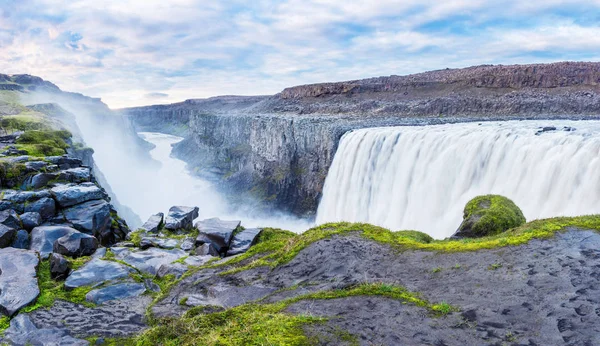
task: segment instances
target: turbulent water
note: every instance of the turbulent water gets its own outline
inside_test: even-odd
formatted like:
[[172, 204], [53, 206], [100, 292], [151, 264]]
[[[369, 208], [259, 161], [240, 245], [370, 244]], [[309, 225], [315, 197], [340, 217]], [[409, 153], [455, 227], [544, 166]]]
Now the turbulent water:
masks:
[[[462, 221], [462, 209], [469, 199], [482, 194], [501, 194], [512, 199], [520, 206], [528, 220], [558, 216], [573, 216], [600, 212], [600, 123], [591, 121], [509, 121], [503, 122], [474, 123], [410, 127], [370, 128], [349, 132], [343, 136], [327, 177], [317, 215], [317, 223], [336, 221], [368, 222], [395, 230], [412, 229], [423, 231], [438, 239], [450, 236]], [[536, 134], [542, 126], [554, 126], [558, 130]], [[575, 131], [568, 131], [563, 127], [573, 127]]]
[[312, 225], [307, 222], [287, 215], [261, 215], [252, 211], [252, 206], [246, 206], [246, 209], [236, 210], [231, 210], [226, 200], [211, 183], [190, 174], [186, 168], [186, 163], [171, 156], [172, 145], [184, 139], [183, 138], [160, 133], [138, 133], [143, 139], [155, 145], [154, 149], [149, 152], [152, 158], [160, 163], [159, 167], [147, 170], [142, 180], [147, 182], [152, 180], [144, 187], [147, 191], [142, 198], [128, 200], [127, 204], [144, 219], [153, 213], [160, 211], [166, 212], [173, 205], [199, 206], [200, 219], [204, 218], [219, 217], [223, 219], [240, 219], [244, 227], [276, 227], [298, 232], [304, 231]]

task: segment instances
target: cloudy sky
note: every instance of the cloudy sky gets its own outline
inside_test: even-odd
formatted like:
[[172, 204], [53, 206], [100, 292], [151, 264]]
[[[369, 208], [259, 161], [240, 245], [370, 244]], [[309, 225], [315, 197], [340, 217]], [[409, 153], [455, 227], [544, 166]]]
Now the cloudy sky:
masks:
[[287, 86], [318, 82], [346, 80], [382, 75], [405, 74], [449, 67], [462, 67], [480, 64], [508, 64], [575, 60], [600, 61], [600, 0], [544, 1], [502, 0], [449, 0], [437, 1], [415, 0], [289, 0], [217, 1], [193, 0], [0, 0], [0, 73], [29, 73], [50, 80], [63, 89], [101, 98], [112, 108], [181, 101], [185, 99], [227, 94], [255, 95], [276, 93]]

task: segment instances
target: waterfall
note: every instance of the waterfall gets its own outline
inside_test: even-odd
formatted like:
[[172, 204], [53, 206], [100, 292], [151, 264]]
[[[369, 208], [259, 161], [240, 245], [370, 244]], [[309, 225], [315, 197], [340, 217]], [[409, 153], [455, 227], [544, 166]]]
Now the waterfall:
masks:
[[[342, 138], [327, 177], [317, 215], [317, 223], [344, 221], [373, 223], [394, 230], [414, 229], [425, 232], [438, 239], [450, 236], [461, 223], [463, 206], [473, 197], [484, 194], [500, 194], [512, 199], [522, 210], [528, 220], [559, 216], [571, 216], [600, 213], [600, 122], [588, 121], [507, 121], [406, 127], [370, 128], [348, 132]], [[538, 132], [541, 127], [557, 127], [554, 131]]]

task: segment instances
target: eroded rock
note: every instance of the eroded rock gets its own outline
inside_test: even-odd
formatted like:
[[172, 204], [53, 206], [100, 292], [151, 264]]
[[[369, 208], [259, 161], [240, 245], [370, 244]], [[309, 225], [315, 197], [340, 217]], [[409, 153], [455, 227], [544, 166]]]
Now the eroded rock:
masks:
[[63, 208], [72, 206], [93, 200], [98, 200], [106, 198], [104, 191], [94, 184], [90, 183], [77, 185], [60, 185], [51, 189], [51, 192], [58, 204]]
[[53, 250], [56, 253], [75, 258], [79, 257], [92, 255], [98, 247], [98, 240], [94, 237], [90, 235], [78, 232], [76, 233], [69, 234], [57, 239], [54, 243]]
[[73, 224], [75, 228], [82, 232], [89, 234], [97, 235], [110, 227], [111, 222], [110, 207], [109, 203], [104, 200], [93, 200], [69, 208], [64, 210], [63, 213], [67, 221]]
[[231, 256], [246, 252], [255, 242], [258, 236], [263, 230], [255, 227], [254, 229], [247, 229], [235, 235], [232, 240], [229, 248], [227, 252], [227, 256]]
[[116, 257], [137, 269], [144, 272], [155, 275], [162, 264], [170, 264], [187, 255], [184, 251], [177, 249], [165, 250], [167, 249], [150, 248], [143, 251], [133, 251], [128, 249], [116, 250], [113, 248], [112, 250]]
[[5, 340], [9, 341], [11, 345], [25, 345], [56, 346], [61, 345], [72, 346], [85, 346], [90, 345], [88, 341], [71, 337], [66, 329], [52, 328], [37, 328], [32, 322], [29, 315], [21, 314], [11, 320], [10, 327], [5, 331], [4, 336]]
[[68, 277], [69, 271], [70, 273], [69, 262], [60, 254], [56, 253], [52, 253], [49, 257], [50, 265], [50, 270], [51, 278], [55, 280], [60, 280], [60, 281], [64, 280]]
[[147, 232], [152, 233], [156, 233], [159, 231], [160, 227], [163, 223], [164, 218], [164, 214], [162, 213], [158, 213], [153, 215], [142, 225], [141, 229], [142, 229]]
[[107, 301], [118, 300], [132, 297], [136, 297], [141, 295], [146, 292], [146, 288], [144, 284], [138, 283], [121, 283], [98, 289], [95, 289], [89, 292], [86, 296], [86, 300], [93, 303], [98, 304], [102, 304]]
[[39, 259], [36, 252], [27, 250], [10, 248], [0, 249], [0, 312], [7, 316], [12, 316], [23, 307], [33, 302], [38, 296], [40, 292], [38, 286], [36, 270], [39, 263]]
[[4, 225], [0, 224], [0, 248], [4, 248], [9, 246], [12, 244], [17, 232], [17, 230]]
[[196, 227], [200, 232], [196, 240], [196, 245], [201, 245], [207, 243], [211, 243], [219, 253], [224, 253], [229, 246], [233, 236], [234, 231], [241, 225], [241, 221], [225, 221], [218, 218], [213, 218], [205, 220], [196, 223]]
[[43, 220], [41, 214], [37, 212], [27, 212], [19, 216], [23, 224], [23, 228], [29, 231], [30, 231], [34, 228], [40, 226]]
[[107, 281], [128, 278], [129, 274], [132, 270], [128, 267], [120, 263], [98, 259], [92, 259], [92, 260], [80, 268], [71, 273], [65, 282], [65, 289], [72, 289], [84, 286], [91, 286], [102, 283]]
[[18, 230], [15, 235], [13, 241], [10, 246], [14, 248], [23, 249], [29, 249], [30, 247], [29, 233], [25, 230]]
[[18, 214], [17, 214], [14, 210], [10, 209], [8, 210], [0, 211], [0, 224], [2, 224], [10, 228], [16, 229], [20, 229], [24, 227], [23, 226]]
[[31, 233], [31, 242], [30, 249], [39, 252], [42, 259], [47, 258], [52, 251], [53, 253], [54, 243], [55, 241], [60, 238], [70, 234], [79, 233], [76, 229], [66, 226], [40, 226], [33, 229]]

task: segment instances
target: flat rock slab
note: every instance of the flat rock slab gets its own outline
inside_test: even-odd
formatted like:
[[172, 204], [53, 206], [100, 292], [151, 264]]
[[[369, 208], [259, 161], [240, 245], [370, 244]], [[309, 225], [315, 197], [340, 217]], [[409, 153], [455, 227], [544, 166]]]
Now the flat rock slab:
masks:
[[196, 242], [197, 245], [201, 245], [205, 243], [211, 243], [218, 252], [224, 252], [230, 245], [233, 236], [233, 232], [241, 225], [241, 221], [227, 221], [216, 218], [212, 218], [197, 222], [195, 226], [200, 232]]
[[65, 328], [37, 328], [28, 315], [24, 314], [21, 314], [11, 320], [10, 327], [6, 330], [2, 341], [9, 343], [11, 345], [24, 345], [57, 346], [61, 345], [76, 346], [85, 346], [89, 345], [89, 341], [73, 338]]
[[46, 259], [53, 250], [54, 242], [60, 238], [69, 235], [79, 233], [76, 229], [70, 227], [64, 226], [40, 226], [33, 229], [31, 233], [31, 242], [30, 249], [39, 252], [41, 258]]
[[172, 249], [178, 247], [179, 241], [175, 239], [166, 238], [150, 237], [143, 237], [140, 243], [140, 248], [145, 249], [151, 247], [156, 247], [164, 249]]
[[91, 308], [65, 301], [58, 301], [49, 309], [38, 309], [30, 314], [31, 319], [39, 328], [55, 328], [66, 329], [73, 335], [84, 337], [94, 336], [99, 337], [124, 337], [139, 333], [147, 327], [144, 321], [146, 307], [152, 302], [152, 298], [148, 296], [139, 297], [120, 300], [108, 301], [101, 305]]
[[91, 183], [77, 185], [60, 185], [55, 187], [50, 190], [55, 199], [58, 203], [63, 208], [83, 203], [92, 200], [104, 199], [106, 196], [104, 192], [97, 186]]
[[38, 296], [40, 292], [38, 287], [36, 270], [39, 263], [39, 259], [36, 252], [27, 250], [10, 248], [0, 249], [0, 312], [5, 315], [12, 316], [23, 307], [33, 302]]
[[111, 226], [110, 204], [104, 200], [93, 200], [65, 209], [63, 213], [65, 217], [74, 227], [82, 232], [95, 235], [98, 235]]
[[258, 236], [263, 230], [258, 228], [254, 228], [252, 229], [246, 229], [239, 233], [234, 236], [230, 244], [229, 248], [227, 252], [227, 256], [231, 256], [246, 252], [256, 241]]
[[93, 290], [89, 292], [86, 296], [86, 300], [93, 303], [98, 304], [102, 304], [105, 302], [115, 300], [119, 300], [132, 297], [136, 297], [141, 295], [146, 292], [146, 288], [144, 284], [136, 283], [121, 283], [98, 289]]
[[95, 258], [77, 270], [71, 273], [65, 282], [65, 289], [72, 289], [84, 286], [94, 286], [102, 283], [108, 281], [128, 278], [132, 269], [120, 263]]
[[165, 264], [170, 264], [187, 255], [185, 252], [179, 249], [166, 250], [166, 249], [151, 248], [141, 251], [133, 251], [129, 249], [121, 248], [117, 251], [113, 248], [113, 252], [117, 258], [137, 269], [141, 271], [152, 275], [156, 275], [160, 267]]

